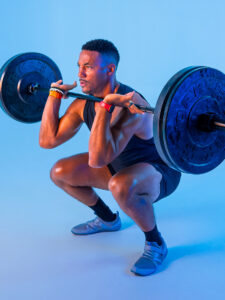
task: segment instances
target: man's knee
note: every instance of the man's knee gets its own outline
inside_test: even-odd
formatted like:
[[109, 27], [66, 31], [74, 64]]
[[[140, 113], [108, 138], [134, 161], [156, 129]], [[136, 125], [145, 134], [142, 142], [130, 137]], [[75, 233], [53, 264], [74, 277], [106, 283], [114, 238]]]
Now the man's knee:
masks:
[[133, 198], [134, 195], [136, 191], [137, 180], [136, 182], [135, 178], [130, 178], [118, 175], [114, 175], [110, 180], [108, 186], [109, 189], [116, 200], [120, 205], [121, 206], [129, 206], [129, 202], [131, 198]]
[[50, 171], [50, 177], [53, 182], [61, 181], [59, 180], [62, 179], [63, 171], [63, 163], [62, 165], [61, 160], [60, 160], [55, 163]]
[[50, 176], [51, 178], [56, 184], [60, 182], [67, 183], [71, 185], [76, 185], [77, 182], [80, 182], [80, 179], [86, 171], [87, 173], [87, 162], [79, 158], [81, 157], [77, 155], [76, 159], [65, 158], [60, 160], [55, 163], [50, 172]]
[[121, 207], [126, 207], [127, 209], [131, 208], [136, 205], [138, 201], [143, 201], [144, 198], [153, 203], [158, 197], [160, 193], [160, 186], [161, 176], [153, 176], [149, 179], [148, 184], [147, 190], [146, 187], [142, 189], [142, 184], [138, 182], [138, 180], [134, 177], [115, 175], [109, 180], [109, 189], [114, 197]]
[[[64, 159], [60, 159], [62, 160], [57, 161], [53, 166], [50, 172], [50, 178], [51, 178], [53, 182], [65, 181], [70, 175], [71, 177], [71, 171], [70, 164]], [[74, 168], [75, 170], [75, 165]]]

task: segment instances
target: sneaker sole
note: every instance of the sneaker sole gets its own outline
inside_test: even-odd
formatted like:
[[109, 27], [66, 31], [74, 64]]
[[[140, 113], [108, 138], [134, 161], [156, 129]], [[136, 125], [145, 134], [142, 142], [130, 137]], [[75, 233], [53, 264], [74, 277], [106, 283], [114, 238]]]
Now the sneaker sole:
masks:
[[99, 233], [104, 232], [110, 232], [119, 231], [121, 227], [120, 228], [116, 229], [118, 228], [110, 230], [101, 230], [92, 232], [88, 232], [84, 233], [86, 232], [81, 233], [77, 232], [73, 232], [71, 229], [72, 234], [77, 235], [87, 235]]

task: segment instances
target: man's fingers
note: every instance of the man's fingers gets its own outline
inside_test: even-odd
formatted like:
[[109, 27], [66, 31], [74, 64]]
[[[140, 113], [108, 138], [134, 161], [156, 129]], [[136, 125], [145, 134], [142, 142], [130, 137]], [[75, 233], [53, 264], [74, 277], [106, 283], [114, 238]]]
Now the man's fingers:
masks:
[[66, 85], [62, 85], [63, 88], [64, 86], [66, 90], [70, 90], [76, 87], [77, 86], [77, 82], [75, 80], [73, 84]]
[[64, 81], [60, 80], [56, 81], [58, 82], [53, 82], [51, 83], [51, 87], [57, 87]]
[[129, 111], [133, 114], [137, 114], [136, 113], [140, 114], [144, 114], [144, 112], [138, 108], [135, 104], [135, 102], [134, 104], [131, 100], [130, 103], [128, 107]]
[[64, 81], [60, 80], [56, 82], [53, 82], [51, 85], [51, 87], [56, 87], [64, 91], [67, 91], [72, 89], [76, 87], [77, 86], [77, 82], [75, 80], [73, 84], [62, 84], [62, 82]]
[[135, 92], [133, 91], [134, 92], [130, 92], [124, 95], [123, 96], [125, 100], [132, 100]]
[[130, 100], [129, 103], [128, 108], [129, 108], [133, 105], [135, 104]]

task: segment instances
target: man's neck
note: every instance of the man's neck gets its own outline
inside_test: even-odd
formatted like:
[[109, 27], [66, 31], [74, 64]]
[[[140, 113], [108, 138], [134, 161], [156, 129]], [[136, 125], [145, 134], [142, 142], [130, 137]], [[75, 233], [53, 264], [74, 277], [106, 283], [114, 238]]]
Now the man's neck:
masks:
[[116, 80], [116, 79], [110, 82], [99, 92], [94, 93], [95, 98], [96, 97], [103, 98], [107, 95], [112, 93], [116, 93], [118, 89], [119, 85], [119, 84]]

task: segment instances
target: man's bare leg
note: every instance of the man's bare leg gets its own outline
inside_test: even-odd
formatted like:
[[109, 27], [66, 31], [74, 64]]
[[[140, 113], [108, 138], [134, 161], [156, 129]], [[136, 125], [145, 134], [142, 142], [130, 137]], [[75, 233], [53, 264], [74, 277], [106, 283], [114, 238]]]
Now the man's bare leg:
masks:
[[[104, 231], [113, 231], [118, 230], [121, 226], [119, 215], [112, 212], [108, 206], [102, 201], [96, 193], [93, 188], [94, 187], [101, 189], [107, 190], [109, 181], [112, 176], [107, 167], [99, 168], [92, 168], [88, 166], [88, 154], [84, 153], [60, 160], [54, 166], [51, 171], [51, 177], [54, 183], [74, 198], [91, 208], [99, 218], [89, 221], [86, 223], [78, 225], [72, 228], [72, 232], [75, 234], [89, 234]], [[107, 221], [107, 225], [103, 223]]]
[[110, 179], [109, 184], [109, 188], [115, 198], [122, 209], [132, 218], [145, 234], [146, 241], [143, 255], [138, 259], [131, 269], [134, 273], [142, 276], [149, 275], [155, 272], [157, 268], [163, 261], [167, 254], [167, 247], [157, 228], [154, 214], [153, 205], [160, 193], [160, 184], [162, 176], [154, 167], [146, 163], [138, 163], [138, 164], [128, 167], [119, 172]]
[[160, 193], [160, 184], [162, 176], [154, 167], [146, 163], [139, 163], [132, 166], [126, 168], [122, 170], [112, 177], [109, 182], [109, 189], [120, 206], [135, 222], [143, 231], [148, 231], [153, 229], [155, 225], [155, 219], [153, 207], [153, 203], [158, 197]]
[[59, 160], [53, 167], [51, 171], [51, 178], [56, 185], [62, 189], [67, 193], [87, 206], [91, 206], [95, 205], [98, 199], [98, 196], [92, 187], [94, 187], [105, 190], [108, 190], [108, 182], [112, 176], [110, 172], [106, 166], [101, 168], [92, 168], [88, 166], [88, 153], [83, 153], [73, 156]]

